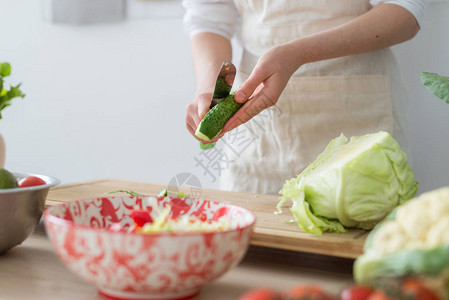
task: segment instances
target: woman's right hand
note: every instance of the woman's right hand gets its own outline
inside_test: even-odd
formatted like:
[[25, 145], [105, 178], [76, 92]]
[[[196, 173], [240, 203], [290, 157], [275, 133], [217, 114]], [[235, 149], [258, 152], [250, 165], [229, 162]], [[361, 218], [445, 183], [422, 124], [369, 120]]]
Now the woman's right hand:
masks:
[[212, 90], [211, 92], [205, 92], [197, 93], [193, 101], [187, 105], [185, 119], [186, 127], [191, 134], [201, 142], [205, 144], [209, 143], [200, 140], [195, 136], [195, 132], [199, 124], [203, 118], [209, 110], [209, 108], [213, 94]]

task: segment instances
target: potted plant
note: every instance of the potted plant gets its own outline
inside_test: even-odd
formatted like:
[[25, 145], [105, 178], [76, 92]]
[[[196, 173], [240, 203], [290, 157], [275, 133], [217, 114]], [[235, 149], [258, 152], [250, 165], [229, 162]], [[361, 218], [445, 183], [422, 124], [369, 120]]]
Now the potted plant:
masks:
[[[9, 89], [5, 84], [4, 78], [10, 75], [11, 71], [11, 67], [9, 63], [6, 62], [2, 63], [0, 61], [0, 119], [2, 118], [1, 111], [5, 108], [11, 104], [11, 100], [15, 98], [19, 97], [23, 98], [25, 96], [20, 90], [20, 83], [16, 86], [9, 85]], [[5, 142], [0, 132], [0, 168], [4, 166], [5, 158]]]

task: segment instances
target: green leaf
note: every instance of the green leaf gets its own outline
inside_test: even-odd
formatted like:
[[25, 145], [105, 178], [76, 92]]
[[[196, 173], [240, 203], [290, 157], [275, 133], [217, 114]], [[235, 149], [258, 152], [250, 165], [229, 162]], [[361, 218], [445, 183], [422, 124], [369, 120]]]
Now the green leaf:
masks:
[[8, 92], [7, 93], [7, 97], [10, 99], [14, 99], [12, 98], [19, 97], [23, 98], [26, 96], [19, 89], [21, 84], [16, 85], [18, 86], [12, 86]]
[[436, 275], [449, 267], [449, 245], [442, 245], [434, 248], [405, 248], [401, 251], [386, 255], [381, 255], [374, 252], [368, 252], [357, 258], [354, 265], [354, 278], [358, 283], [369, 284], [382, 277], [388, 276], [397, 276], [424, 275], [429, 274]]
[[11, 67], [9, 63], [5, 62], [6, 63], [0, 63], [0, 76], [1, 76], [5, 77], [10, 75], [11, 71]]
[[299, 197], [294, 200], [292, 208], [290, 209], [294, 218], [298, 224], [305, 232], [310, 233], [317, 235], [322, 235], [323, 231], [343, 233], [347, 231], [342, 224], [335, 220], [332, 220], [315, 215], [311, 210], [309, 203], [305, 199], [304, 192]]
[[[5, 108], [10, 105], [10, 101], [15, 98], [18, 97], [24, 98], [25, 94], [22, 93], [19, 88], [20, 84], [16, 86], [12, 86], [9, 91], [3, 88], [0, 93], [0, 113], [4, 108]], [[2, 118], [1, 113], [0, 114], [0, 119]]]
[[431, 92], [436, 96], [444, 101], [449, 104], [449, 77], [441, 76], [437, 74], [433, 73], [423, 72], [421, 75], [421, 80], [424, 85]]

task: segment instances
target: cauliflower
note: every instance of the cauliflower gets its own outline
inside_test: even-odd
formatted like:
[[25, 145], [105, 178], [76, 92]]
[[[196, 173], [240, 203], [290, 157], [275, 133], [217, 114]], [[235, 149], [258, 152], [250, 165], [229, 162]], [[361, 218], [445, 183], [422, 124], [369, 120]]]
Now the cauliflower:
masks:
[[354, 277], [357, 282], [365, 284], [371, 284], [379, 278], [395, 276], [417, 276], [444, 287], [444, 296], [447, 296], [449, 265], [449, 187], [444, 187], [421, 195], [399, 206], [383, 221], [375, 227], [366, 240], [364, 254], [357, 259], [354, 265]]

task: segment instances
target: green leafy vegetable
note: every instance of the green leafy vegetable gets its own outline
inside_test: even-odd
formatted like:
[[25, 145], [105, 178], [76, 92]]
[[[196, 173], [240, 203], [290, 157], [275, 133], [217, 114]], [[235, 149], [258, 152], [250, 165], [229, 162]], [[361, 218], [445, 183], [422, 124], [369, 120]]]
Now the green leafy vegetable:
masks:
[[294, 203], [290, 209], [296, 222], [306, 232], [320, 235], [323, 231], [336, 232], [345, 232], [347, 228], [354, 228], [371, 229], [397, 206], [413, 197], [417, 190], [417, 183], [414, 179], [414, 173], [408, 163], [407, 155], [400, 149], [399, 145], [388, 132], [380, 132], [357, 137], [352, 137], [350, 141], [343, 135], [332, 140], [323, 152], [297, 177], [287, 181], [281, 191], [282, 197], [277, 206], [278, 213], [282, 213], [281, 208], [286, 201], [290, 200]]
[[436, 96], [444, 101], [449, 104], [449, 77], [441, 76], [437, 74], [433, 73], [423, 72], [421, 75], [421, 80], [424, 85], [431, 92]]
[[108, 193], [126, 193], [131, 196], [137, 196], [144, 197], [145, 195], [132, 191], [122, 190], [116, 190]]
[[11, 100], [17, 97], [25, 98], [25, 94], [22, 93], [20, 89], [20, 88], [21, 83], [16, 86], [11, 86], [9, 90], [4, 86], [4, 77], [10, 76], [11, 72], [11, 68], [10, 64], [6, 62], [2, 64], [0, 61], [0, 119], [2, 118], [1, 111], [5, 108], [10, 105]]

